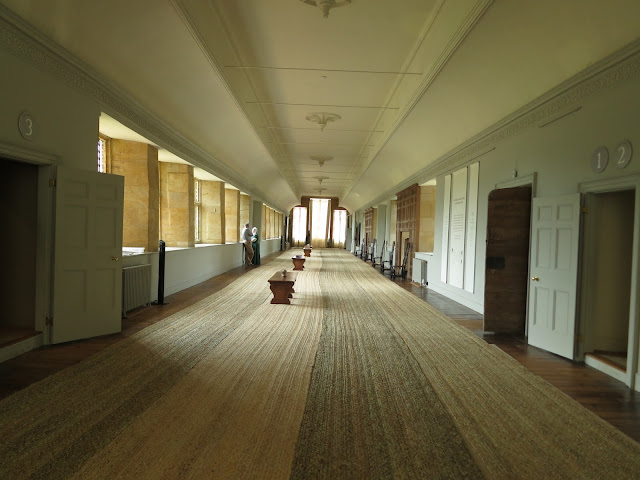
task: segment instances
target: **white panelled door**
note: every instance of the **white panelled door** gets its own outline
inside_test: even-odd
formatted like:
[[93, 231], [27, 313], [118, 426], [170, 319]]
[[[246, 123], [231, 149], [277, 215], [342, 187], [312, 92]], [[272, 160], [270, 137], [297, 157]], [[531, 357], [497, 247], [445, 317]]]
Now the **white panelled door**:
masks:
[[55, 191], [55, 236], [54, 267], [52, 344], [118, 332], [121, 330], [122, 275], [122, 244], [124, 177], [95, 172], [82, 171], [66, 167], [58, 167]]
[[535, 346], [570, 359], [574, 359], [576, 297], [580, 218], [580, 194], [558, 197], [534, 198], [532, 204], [532, 228], [530, 268], [529, 312], [528, 343]]

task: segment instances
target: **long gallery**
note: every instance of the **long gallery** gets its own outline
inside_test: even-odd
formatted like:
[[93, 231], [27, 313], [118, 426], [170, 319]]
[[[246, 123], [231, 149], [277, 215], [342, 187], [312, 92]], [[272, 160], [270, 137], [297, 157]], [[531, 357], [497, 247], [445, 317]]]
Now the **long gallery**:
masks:
[[0, 317], [0, 479], [56, 478], [457, 479], [640, 479], [640, 72], [640, 3], [636, 0], [402, 0], [154, 0], [98, 2], [0, 0], [0, 244], [5, 252]]

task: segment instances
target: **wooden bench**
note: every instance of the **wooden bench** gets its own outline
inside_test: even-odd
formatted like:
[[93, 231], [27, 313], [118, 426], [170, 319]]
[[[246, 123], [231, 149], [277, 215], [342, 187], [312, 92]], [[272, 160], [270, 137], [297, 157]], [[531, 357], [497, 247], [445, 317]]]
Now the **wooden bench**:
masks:
[[294, 267], [293, 270], [296, 271], [300, 271], [304, 270], [305, 257], [302, 255], [297, 255], [293, 257], [292, 258], [293, 263]]
[[293, 286], [296, 280], [297, 272], [286, 271], [284, 276], [280, 270], [274, 274], [268, 281], [274, 297], [271, 301], [271, 304], [290, 304], [289, 298], [292, 298], [294, 291]]

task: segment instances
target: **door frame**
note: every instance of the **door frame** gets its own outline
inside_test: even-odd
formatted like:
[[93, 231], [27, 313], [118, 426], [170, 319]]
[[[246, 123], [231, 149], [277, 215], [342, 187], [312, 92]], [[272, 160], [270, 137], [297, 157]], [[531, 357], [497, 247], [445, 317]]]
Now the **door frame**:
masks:
[[42, 344], [50, 344], [50, 328], [47, 324], [47, 320], [52, 314], [52, 294], [53, 284], [52, 279], [53, 251], [52, 247], [53, 229], [53, 194], [52, 189], [49, 185], [49, 180], [54, 177], [54, 167], [58, 160], [58, 156], [45, 152], [0, 141], [0, 156], [13, 161], [38, 165], [38, 186], [36, 244], [36, 269], [35, 278], [36, 284], [34, 329], [43, 332]]
[[[532, 173], [500, 182], [495, 184], [495, 189], [508, 188], [531, 185], [531, 200], [537, 197], [537, 172], [532, 172]], [[524, 336], [528, 337], [529, 315], [530, 285], [530, 281], [527, 281], [526, 301], [525, 324], [525, 329]], [[531, 269], [531, 259], [532, 229], [532, 223], [533, 219], [531, 214], [530, 218], [529, 233], [529, 246], [527, 272], [527, 277], [528, 279]]]
[[[628, 337], [626, 383], [630, 388], [640, 391], [640, 374], [638, 370], [640, 335], [640, 295], [638, 295], [640, 266], [639, 267], [640, 251], [640, 174], [633, 174], [624, 176], [585, 182], [579, 184], [579, 190], [580, 194], [591, 193], [604, 193], [635, 189], [634, 219], [632, 249], [631, 286], [629, 312], [629, 330]], [[590, 277], [588, 270], [580, 258], [580, 266], [584, 268], [581, 273], [581, 280], [579, 290], [589, 291]], [[580, 295], [578, 304], [581, 311], [587, 311], [587, 295]], [[591, 255], [588, 238], [583, 238], [582, 255]], [[585, 326], [579, 310], [579, 331], [582, 335]], [[584, 360], [583, 344], [579, 342], [578, 359]], [[588, 235], [589, 231], [585, 228], [582, 232]], [[589, 221], [586, 215], [585, 222]]]

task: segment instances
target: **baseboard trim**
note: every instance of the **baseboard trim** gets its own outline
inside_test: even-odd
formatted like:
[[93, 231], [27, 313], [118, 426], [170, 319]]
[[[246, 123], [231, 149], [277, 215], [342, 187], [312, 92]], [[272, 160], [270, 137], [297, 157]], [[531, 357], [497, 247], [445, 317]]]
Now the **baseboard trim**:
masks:
[[629, 383], [626, 372], [614, 367], [586, 353], [585, 358], [585, 364], [594, 368], [628, 385]]
[[484, 305], [481, 304], [462, 295], [458, 294], [450, 289], [442, 288], [433, 284], [435, 282], [430, 282], [427, 288], [435, 292], [445, 296], [483, 315], [484, 309]]
[[43, 345], [43, 333], [38, 334], [0, 349], [0, 363], [3, 362], [27, 352], [35, 349]]

